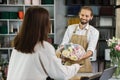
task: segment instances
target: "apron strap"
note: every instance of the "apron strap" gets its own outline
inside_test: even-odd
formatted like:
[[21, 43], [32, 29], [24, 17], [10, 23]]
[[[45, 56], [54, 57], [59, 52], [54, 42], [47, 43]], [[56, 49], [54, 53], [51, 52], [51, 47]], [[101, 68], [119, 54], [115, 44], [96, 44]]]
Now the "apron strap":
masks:
[[[74, 30], [73, 32], [74, 34], [79, 26], [77, 25]], [[86, 30], [85, 36], [87, 36], [88, 30]]]
[[75, 33], [78, 27], [79, 26], [76, 26], [73, 32], [74, 33]]

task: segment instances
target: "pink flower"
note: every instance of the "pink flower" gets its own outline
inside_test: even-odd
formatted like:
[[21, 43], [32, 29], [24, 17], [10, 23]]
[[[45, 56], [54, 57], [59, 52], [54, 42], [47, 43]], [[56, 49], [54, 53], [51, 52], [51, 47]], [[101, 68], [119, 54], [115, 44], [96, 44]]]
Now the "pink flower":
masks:
[[115, 50], [120, 51], [120, 44], [119, 44], [115, 46]]

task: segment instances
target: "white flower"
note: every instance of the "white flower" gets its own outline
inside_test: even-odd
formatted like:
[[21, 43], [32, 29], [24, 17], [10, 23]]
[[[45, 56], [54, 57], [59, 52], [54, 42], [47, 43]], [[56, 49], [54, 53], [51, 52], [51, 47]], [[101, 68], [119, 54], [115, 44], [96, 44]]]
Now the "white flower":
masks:
[[72, 47], [68, 47], [68, 49], [72, 54], [73, 50]]
[[78, 57], [74, 55], [73, 55], [69, 57], [71, 60], [77, 61], [78, 59]]
[[66, 50], [64, 50], [63, 49], [62, 54], [64, 57], [69, 57], [70, 55], [70, 51]]

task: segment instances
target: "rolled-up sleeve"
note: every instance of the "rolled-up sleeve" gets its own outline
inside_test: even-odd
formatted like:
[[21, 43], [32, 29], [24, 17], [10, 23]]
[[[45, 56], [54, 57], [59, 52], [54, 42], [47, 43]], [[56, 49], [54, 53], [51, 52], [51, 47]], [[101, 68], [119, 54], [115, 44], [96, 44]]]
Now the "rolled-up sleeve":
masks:
[[91, 50], [93, 53], [95, 51], [99, 37], [99, 31], [95, 29], [93, 30], [91, 30], [89, 34], [88, 46], [87, 50]]

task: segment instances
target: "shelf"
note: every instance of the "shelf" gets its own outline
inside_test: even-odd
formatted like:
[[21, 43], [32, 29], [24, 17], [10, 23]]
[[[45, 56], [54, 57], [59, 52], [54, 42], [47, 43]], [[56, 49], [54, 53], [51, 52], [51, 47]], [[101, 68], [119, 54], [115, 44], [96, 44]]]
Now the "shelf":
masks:
[[0, 50], [12, 50], [14, 48], [10, 47], [12, 48], [8, 47], [10, 48], [0, 48]]
[[[13, 7], [17, 7], [30, 6], [34, 6], [36, 5], [29, 4], [31, 5], [21, 4], [0, 4], [1, 7], [8, 7], [9, 6]], [[55, 5], [53, 4], [41, 4], [36, 6], [38, 6], [44, 7], [42, 6], [46, 7], [44, 6], [49, 6], [53, 7]]]
[[0, 21], [24, 21], [21, 19], [0, 19]]
[[11, 33], [1, 34], [0, 32], [0, 36], [16, 36], [18, 34], [16, 33]]
[[[54, 17], [55, 9], [54, 0], [43, 0], [45, 1], [39, 0], [40, 3], [35, 3], [37, 4], [33, 5], [34, 2], [30, 2], [30, 4], [26, 5], [28, 4], [24, 4], [24, 0], [17, 0], [17, 4], [16, 2], [16, 4], [13, 4], [15, 3], [10, 1], [16, 1], [16, 0], [6, 0], [7, 1], [6, 4], [0, 4], [0, 62], [3, 57], [1, 56], [5, 56], [4, 55], [8, 57], [4, 58], [4, 59], [8, 61], [6, 62], [10, 62], [9, 61], [13, 47], [12, 48], [13, 44], [13, 41], [18, 32], [19, 32], [21, 24], [22, 24], [23, 19], [19, 19], [19, 18], [18, 14], [21, 10], [23, 14], [23, 17], [25, 13], [28, 8], [32, 6], [39, 6], [44, 8], [48, 10], [50, 17], [51, 27], [51, 31], [48, 35], [48, 42], [52, 44], [54, 44], [55, 37], [53, 36], [55, 35], [54, 32], [55, 28], [54, 30], [55, 26], [55, 15]], [[6, 66], [4, 64], [0, 65], [1, 68], [4, 69], [2, 68], [8, 66], [8, 63], [7, 64]], [[5, 74], [4, 72], [6, 71], [3, 71], [3, 74]], [[29, 1], [33, 1], [35, 0], [31, 0]], [[5, 77], [7, 77], [6, 74]], [[4, 1], [5, 1], [5, 0], [1, 0]], [[28, 1], [30, 0], [25, 0]], [[4, 80], [6, 80], [5, 78]]]
[[106, 7], [107, 6], [113, 6], [111, 7], [115, 6], [113, 7], [117, 6], [113, 4], [114, 5], [104, 4], [105, 5], [101, 4], [84, 4], [86, 5], [82, 4], [70, 4], [65, 6], [101, 6], [101, 5]]
[[[54, 7], [54, 5], [52, 4], [47, 5], [49, 4], [41, 4], [36, 6], [47, 7]], [[34, 6], [36, 5], [22, 5], [26, 7]]]
[[77, 15], [65, 15], [65, 17], [80, 17]]
[[[7, 0], [6, 4], [0, 4], [0, 52], [5, 51], [3, 50], [7, 51], [8, 54], [10, 54], [12, 49], [14, 49], [10, 46], [12, 46], [12, 42], [14, 38], [17, 34], [18, 31], [19, 33], [19, 29], [22, 23], [23, 19], [19, 19], [18, 12], [21, 11], [23, 12], [23, 16], [24, 15], [27, 9], [32, 6], [39, 6], [44, 8], [47, 9], [50, 15], [50, 20], [52, 24], [51, 26], [51, 28], [52, 26], [51, 31], [48, 36], [50, 43], [51, 41], [53, 45], [54, 41], [54, 34], [55, 36], [54, 32], [55, 24], [54, 26], [55, 21], [54, 12], [55, 12], [54, 8], [55, 10], [54, 0], [49, 1], [49, 0], [43, 0], [45, 1], [40, 0], [40, 3], [35, 5], [31, 4], [31, 3], [27, 5], [28, 4], [24, 4], [24, 0], [18, 0], [18, 1], [15, 5], [13, 2], [13, 4], [9, 1], [11, 0]], [[15, 16], [16, 14], [18, 16]], [[48, 1], [48, 3], [46, 2]], [[15, 12], [15, 15], [14, 14]]]
[[89, 6], [89, 5], [102, 6], [100, 5], [105, 6], [111, 6], [115, 5], [115, 0], [105, 0], [107, 1], [101, 0], [88, 0], [90, 1], [86, 0], [65, 0], [65, 4], [66, 6], [71, 5], [80, 5], [85, 6], [83, 5]]
[[8, 6], [15, 7], [22, 7], [24, 5], [22, 4], [0, 4], [1, 7], [10, 7]]
[[115, 27], [109, 26], [98, 26], [94, 28], [101, 29], [115, 29]]
[[[94, 17], [115, 17], [117, 15], [94, 15]], [[78, 17], [78, 15], [65, 15], [65, 17]]]
[[115, 15], [94, 15], [94, 17], [115, 17], [117, 15], [113, 14]]

